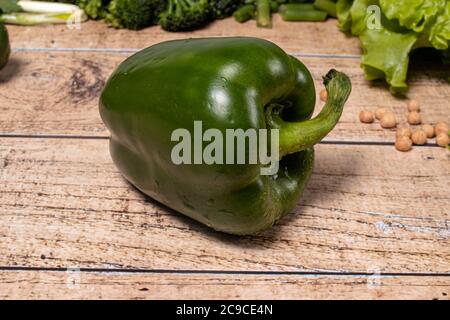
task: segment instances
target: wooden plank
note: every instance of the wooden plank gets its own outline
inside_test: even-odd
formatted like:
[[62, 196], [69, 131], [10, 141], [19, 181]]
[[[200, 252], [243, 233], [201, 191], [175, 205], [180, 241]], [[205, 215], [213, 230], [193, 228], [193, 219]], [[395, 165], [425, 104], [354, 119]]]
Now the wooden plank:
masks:
[[70, 271], [0, 271], [0, 299], [173, 299], [177, 300], [190, 299], [196, 300], [209, 299], [396, 299], [421, 299], [448, 300], [450, 293], [450, 277], [442, 276], [385, 276], [375, 275], [369, 276], [329, 275], [273, 275], [213, 274], [127, 273], [85, 272]]
[[304, 195], [294, 213], [281, 220], [275, 227], [258, 236], [238, 238], [215, 232], [145, 197], [123, 180], [110, 160], [107, 140], [65, 139], [27, 139], [5, 138], [0, 140], [0, 266], [119, 268], [221, 270], [329, 271], [336, 272], [397, 272], [450, 273], [449, 181], [450, 167], [446, 150], [435, 147], [419, 147], [406, 154], [394, 151], [393, 146], [372, 146], [318, 145], [315, 172]]
[[336, 20], [332, 19], [323, 23], [312, 23], [308, 22], [296, 23], [283, 22], [276, 14], [273, 20], [274, 24], [273, 29], [257, 28], [255, 21], [250, 21], [244, 24], [240, 24], [231, 19], [226, 19], [212, 23], [206, 28], [190, 32], [173, 33], [164, 31], [158, 26], [148, 28], [137, 32], [128, 30], [114, 30], [102, 22], [90, 21], [82, 24], [80, 30], [73, 29], [69, 30], [66, 25], [31, 27], [7, 26], [11, 36], [12, 47], [17, 48], [89, 48], [138, 49], [167, 40], [195, 37], [215, 37], [238, 36], [260, 37], [275, 42], [287, 51], [320, 54], [360, 54], [359, 43], [358, 39], [348, 37], [338, 29]]
[[[64, 53], [32, 52], [14, 52], [10, 63], [0, 74], [0, 134], [43, 134], [95, 136], [107, 136], [108, 134], [98, 114], [98, 99], [102, 88], [108, 76], [121, 61], [126, 58], [126, 54], [75, 52]], [[357, 60], [352, 59], [316, 58], [301, 58], [313, 73], [318, 91], [322, 90], [321, 77], [331, 68], [336, 68], [349, 74], [353, 82], [353, 91], [339, 124], [328, 137], [329, 140], [356, 141], [394, 141], [394, 131], [381, 129], [378, 123], [370, 124], [361, 124], [358, 119], [359, 112], [363, 109], [374, 109], [379, 106], [392, 107], [400, 120], [405, 121], [406, 101], [392, 97], [383, 84], [369, 85], [364, 79]], [[411, 71], [411, 96], [419, 100], [423, 105], [422, 115], [425, 122], [449, 121], [450, 87], [446, 81], [447, 71], [434, 64], [430, 63]], [[317, 112], [323, 103], [317, 101]]]

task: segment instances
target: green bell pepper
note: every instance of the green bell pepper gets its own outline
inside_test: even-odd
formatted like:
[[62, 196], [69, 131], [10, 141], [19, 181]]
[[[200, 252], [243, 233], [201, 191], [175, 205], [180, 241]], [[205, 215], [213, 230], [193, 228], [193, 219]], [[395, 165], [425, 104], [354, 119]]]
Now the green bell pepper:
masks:
[[10, 46], [8, 34], [6, 27], [4, 25], [0, 24], [0, 69], [2, 69], [6, 64], [8, 60], [10, 53]]
[[[313, 148], [337, 123], [352, 88], [348, 76], [332, 69], [324, 78], [329, 98], [319, 115], [310, 120], [315, 104], [315, 87], [310, 73], [302, 63], [269, 41], [255, 38], [231, 37], [227, 38], [208, 38], [168, 41], [147, 48], [126, 59], [109, 78], [100, 98], [100, 115], [111, 133], [110, 150], [114, 162], [123, 176], [144, 193], [169, 207], [217, 230], [238, 235], [255, 234], [270, 227], [279, 219], [293, 209], [312, 172], [314, 153]], [[262, 164], [174, 164], [171, 157], [172, 148], [177, 144], [170, 139], [175, 129], [184, 128], [195, 135], [193, 122], [198, 120], [202, 121], [204, 129], [215, 128], [224, 134], [227, 129], [279, 129], [279, 171], [273, 175], [261, 175]]]

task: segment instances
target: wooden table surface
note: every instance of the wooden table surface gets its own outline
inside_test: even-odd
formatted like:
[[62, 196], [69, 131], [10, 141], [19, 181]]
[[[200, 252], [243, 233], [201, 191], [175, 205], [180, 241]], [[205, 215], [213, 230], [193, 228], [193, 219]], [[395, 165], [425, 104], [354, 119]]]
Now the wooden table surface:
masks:
[[[273, 29], [257, 29], [253, 21], [241, 25], [229, 19], [213, 23], [208, 28], [191, 33], [168, 33], [155, 26], [139, 32], [109, 29], [101, 22], [82, 23], [81, 30], [70, 30], [65, 26], [29, 27], [9, 27], [13, 50], [10, 62], [0, 75], [0, 298], [112, 298], [161, 299], [243, 298], [258, 299], [362, 298], [375, 299], [406, 298], [448, 299], [450, 295], [450, 152], [431, 143], [406, 153], [396, 152], [393, 146], [394, 131], [381, 129], [378, 124], [362, 125], [358, 120], [358, 112], [364, 108], [391, 107], [400, 119], [405, 119], [405, 100], [392, 97], [383, 83], [366, 83], [359, 65], [359, 41], [338, 32], [335, 19], [324, 23], [285, 23], [275, 16]], [[122, 60], [137, 50], [167, 39], [190, 37], [233, 35], [257, 36], [271, 40], [303, 61], [312, 70], [319, 92], [321, 76], [333, 67], [350, 74], [354, 86], [353, 92], [339, 124], [323, 143], [318, 145], [314, 173], [307, 189], [294, 211], [270, 230], [257, 236], [239, 238], [218, 233], [158, 204], [136, 191], [120, 175], [110, 159], [108, 148], [108, 133], [100, 119], [97, 108], [98, 98], [107, 77]], [[427, 123], [450, 119], [450, 87], [445, 80], [449, 70], [429, 61], [410, 69], [410, 97], [422, 102], [422, 115]]]

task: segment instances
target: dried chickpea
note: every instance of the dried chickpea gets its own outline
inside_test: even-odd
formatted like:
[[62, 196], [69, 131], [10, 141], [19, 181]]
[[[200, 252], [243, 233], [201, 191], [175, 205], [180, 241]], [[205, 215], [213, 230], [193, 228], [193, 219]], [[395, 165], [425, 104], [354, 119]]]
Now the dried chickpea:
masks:
[[441, 133], [448, 133], [449, 129], [449, 127], [447, 123], [445, 122], [440, 122], [436, 124], [435, 128], [435, 132], [436, 136], [440, 134]]
[[396, 133], [396, 137], [405, 137], [410, 138], [412, 134], [412, 130], [408, 127], [400, 127], [402, 128], [398, 128]]
[[328, 94], [326, 90], [327, 89], [323, 89], [322, 91], [321, 89], [319, 96], [320, 96], [320, 100], [324, 102], [326, 102], [328, 98]]
[[427, 136], [424, 130], [419, 129], [414, 131], [411, 137], [412, 142], [416, 145], [422, 145], [426, 144], [427, 140]]
[[413, 111], [419, 112], [420, 111], [420, 107], [418, 101], [414, 100], [410, 100], [407, 105], [407, 107], [408, 111], [412, 112]]
[[360, 112], [359, 117], [360, 121], [363, 123], [372, 123], [374, 120], [374, 116], [373, 112], [365, 110], [364, 110]]
[[394, 113], [390, 112], [386, 112], [382, 117], [380, 123], [381, 127], [386, 128], [391, 128], [396, 127], [397, 122]]
[[412, 146], [412, 140], [405, 136], [400, 136], [399, 138], [398, 136], [395, 142], [395, 148], [399, 151], [405, 152], [411, 150]]
[[436, 137], [436, 144], [442, 147], [447, 147], [450, 141], [449, 141], [450, 139], [447, 133], [439, 133]]
[[419, 113], [416, 111], [412, 111], [411, 113], [410, 111], [407, 117], [407, 120], [409, 124], [413, 125], [420, 124], [421, 122], [421, 118], [420, 113]]
[[426, 124], [422, 126], [422, 130], [426, 133], [427, 138], [433, 138], [435, 134], [434, 135], [434, 130], [433, 126], [429, 124]]
[[388, 112], [388, 109], [387, 109], [383, 107], [380, 107], [376, 109], [375, 114], [376, 119], [381, 120], [382, 116], [387, 112]]

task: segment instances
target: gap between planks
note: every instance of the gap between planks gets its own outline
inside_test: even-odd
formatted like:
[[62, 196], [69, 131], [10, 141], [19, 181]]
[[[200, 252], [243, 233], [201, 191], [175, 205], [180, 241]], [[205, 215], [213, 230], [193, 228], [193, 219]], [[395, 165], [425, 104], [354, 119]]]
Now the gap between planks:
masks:
[[0, 299], [57, 299], [63, 298], [88, 299], [172, 299], [176, 300], [191, 299], [199, 300], [206, 299], [363, 299], [418, 299], [449, 300], [450, 282], [448, 277], [386, 276], [379, 275], [365, 276], [350, 276], [346, 275], [326, 276], [243, 275], [237, 276], [228, 274], [190, 274], [188, 278], [183, 274], [103, 273], [99, 272], [81, 273], [76, 270], [65, 272], [33, 272], [29, 271], [19, 272], [0, 272]]
[[[44, 139], [61, 139], [100, 140], [109, 140], [110, 136], [91, 136], [69, 135], [64, 135], [30, 134], [14, 134], [0, 133], [0, 138], [5, 138]], [[334, 140], [330, 140], [325, 138], [317, 144], [341, 145], [378, 146], [393, 146], [395, 142], [381, 141], [356, 141]], [[417, 145], [414, 147], [440, 147], [435, 143], [428, 143], [424, 145]]]
[[385, 277], [403, 277], [401, 276], [428, 277], [434, 276], [443, 277], [450, 277], [450, 273], [440, 272], [379, 272], [375, 273], [361, 272], [348, 272], [344, 271], [340, 272], [322, 271], [275, 271], [253, 270], [224, 270], [204, 269], [200, 270], [192, 269], [148, 269], [118, 268], [114, 269], [108, 268], [78, 268], [68, 267], [64, 268], [56, 267], [33, 267], [11, 266], [0, 266], [0, 272], [6, 271], [17, 272], [26, 272], [30, 271], [47, 272], [67, 272], [73, 270], [80, 272], [93, 273], [138, 273], [161, 274], [193, 274], [216, 275], [249, 275], [290, 276], [314, 276], [359, 277], [372, 277], [374, 274]]

